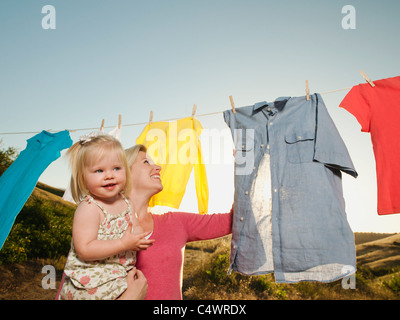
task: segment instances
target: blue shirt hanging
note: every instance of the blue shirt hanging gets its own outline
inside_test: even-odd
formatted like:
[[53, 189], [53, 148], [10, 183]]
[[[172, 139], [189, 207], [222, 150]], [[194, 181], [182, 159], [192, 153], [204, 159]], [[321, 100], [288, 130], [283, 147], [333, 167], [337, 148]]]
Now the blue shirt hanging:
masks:
[[304, 280], [311, 280], [327, 282], [336, 280], [355, 272], [356, 264], [354, 237], [346, 216], [342, 189], [341, 170], [357, 178], [357, 174], [346, 148], [319, 94], [313, 94], [307, 102], [306, 97], [280, 98], [271, 103], [263, 102], [250, 106], [236, 108], [236, 114], [230, 110], [224, 111], [224, 118], [231, 131], [235, 145], [235, 182], [233, 227], [230, 262], [230, 269], [248, 275], [274, 273], [276, 282], [296, 282]]
[[72, 142], [68, 131], [65, 130], [54, 134], [44, 131], [27, 140], [27, 147], [23, 150], [12, 164], [3, 174], [0, 178], [0, 249], [1, 249], [12, 227], [16, 217], [31, 194], [40, 176], [50, 163], [60, 157], [60, 151], [71, 146]]

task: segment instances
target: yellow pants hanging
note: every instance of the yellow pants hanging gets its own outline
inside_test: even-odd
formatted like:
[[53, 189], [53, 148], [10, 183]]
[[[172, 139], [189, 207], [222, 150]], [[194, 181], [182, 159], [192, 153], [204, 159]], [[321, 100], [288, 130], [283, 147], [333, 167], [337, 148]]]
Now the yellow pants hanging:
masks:
[[202, 155], [199, 137], [203, 128], [200, 122], [194, 118], [189, 117], [169, 122], [153, 122], [146, 126], [136, 141], [137, 144], [142, 144], [147, 147], [147, 152], [157, 165], [161, 166], [161, 170], [160, 175], [164, 189], [159, 193], [153, 196], [150, 201], [149, 205], [153, 206], [157, 205], [178, 208], [183, 198], [185, 191], [192, 169], [194, 167], [196, 193], [198, 202], [198, 207], [199, 213], [207, 213], [208, 207], [208, 185], [205, 166]]

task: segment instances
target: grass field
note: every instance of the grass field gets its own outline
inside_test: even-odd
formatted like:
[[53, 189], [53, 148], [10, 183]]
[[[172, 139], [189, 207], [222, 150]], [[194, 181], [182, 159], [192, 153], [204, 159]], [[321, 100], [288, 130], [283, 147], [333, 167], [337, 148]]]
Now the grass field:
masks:
[[[343, 289], [341, 280], [330, 283], [302, 282], [295, 284], [279, 284], [275, 283], [273, 274], [257, 276], [245, 276], [234, 272], [227, 276], [230, 248], [230, 236], [217, 239], [190, 243], [186, 246], [183, 281], [183, 299], [200, 300], [206, 299], [231, 300], [312, 300], [319, 299], [330, 300], [334, 299], [391, 300], [400, 300], [400, 234], [355, 233], [357, 257], [356, 289]], [[18, 216], [7, 240], [0, 252], [0, 300], [19, 299], [41, 300], [54, 299], [57, 291], [68, 251], [70, 247], [72, 218], [75, 206], [60, 199], [62, 191], [39, 183]], [[45, 275], [41, 272], [44, 265], [51, 265], [55, 267], [57, 275], [56, 288], [45, 290], [42, 286], [42, 280]]]
[[230, 275], [226, 275], [229, 264], [230, 242], [230, 236], [210, 241], [202, 241], [187, 245], [185, 253], [184, 283], [183, 290], [184, 299], [274, 299], [292, 299], [296, 300], [311, 299], [335, 300], [342, 299], [372, 299], [385, 300], [400, 299], [400, 234], [355, 233], [357, 257], [357, 269], [355, 281], [355, 289], [343, 289], [341, 280], [330, 283], [302, 282], [295, 284], [279, 284], [275, 283], [273, 274], [257, 276], [245, 276], [234, 272]]

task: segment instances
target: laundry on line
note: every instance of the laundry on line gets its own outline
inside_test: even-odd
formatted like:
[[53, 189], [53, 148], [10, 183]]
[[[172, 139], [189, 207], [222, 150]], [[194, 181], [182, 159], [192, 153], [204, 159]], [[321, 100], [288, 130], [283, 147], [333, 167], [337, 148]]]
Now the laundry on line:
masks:
[[[98, 127], [92, 127], [88, 128], [66, 129], [55, 130], [51, 129], [45, 131], [52, 132], [59, 132], [65, 130], [69, 131], [70, 132], [85, 131], [94, 130], [98, 130]], [[4, 135], [25, 134], [36, 134], [41, 132], [42, 130], [38, 131], [31, 131], [9, 132], [0, 132], [0, 135]], [[324, 95], [329, 94], [341, 91], [349, 90], [353, 87], [345, 87], [347, 88], [338, 89], [330, 91], [322, 92], [319, 94]], [[199, 114], [195, 116], [197, 117], [201, 117], [214, 115], [219, 114], [221, 114], [225, 111], [218, 111], [216, 112], [209, 113], [203, 114]], [[123, 127], [127, 127], [132, 126], [145, 125], [149, 123], [147, 122], [139, 122], [141, 123], [124, 124], [120, 126]], [[171, 118], [173, 119], [158, 120], [161, 121], [172, 121], [182, 119], [180, 118]], [[105, 126], [102, 128], [113, 128], [116, 126]]]

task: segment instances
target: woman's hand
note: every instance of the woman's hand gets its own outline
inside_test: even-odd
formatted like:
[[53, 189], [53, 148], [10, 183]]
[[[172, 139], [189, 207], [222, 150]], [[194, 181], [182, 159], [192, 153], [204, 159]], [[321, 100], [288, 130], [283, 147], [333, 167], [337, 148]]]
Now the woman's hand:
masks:
[[127, 281], [128, 287], [125, 291], [118, 299], [119, 300], [144, 300], [146, 296], [148, 288], [147, 280], [141, 271], [136, 269], [137, 268], [134, 268], [128, 272], [127, 277]]

